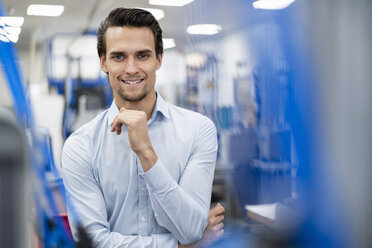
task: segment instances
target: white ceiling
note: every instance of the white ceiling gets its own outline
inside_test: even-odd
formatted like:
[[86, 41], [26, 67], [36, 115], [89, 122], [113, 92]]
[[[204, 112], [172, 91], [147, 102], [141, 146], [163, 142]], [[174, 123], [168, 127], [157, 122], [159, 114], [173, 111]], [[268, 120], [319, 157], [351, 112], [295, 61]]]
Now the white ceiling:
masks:
[[[21, 49], [27, 49], [30, 45], [32, 34], [34, 34], [38, 44], [41, 44], [52, 35], [56, 33], [74, 32], [78, 32], [88, 27], [92, 30], [96, 30], [101, 20], [103, 20], [112, 9], [118, 7], [145, 7], [160, 8], [164, 10], [166, 16], [159, 21], [163, 31], [164, 38], [176, 38], [177, 48], [181, 48], [185, 44], [196, 37], [191, 37], [185, 32], [188, 25], [200, 23], [215, 23], [223, 26], [223, 32], [233, 28], [240, 24], [240, 19], [248, 19], [244, 17], [252, 10], [250, 1], [228, 0], [197, 0], [183, 7], [152, 6], [148, 4], [148, 0], [1, 0], [3, 3], [4, 9], [8, 15], [15, 16], [24, 16], [25, 20], [17, 46]], [[40, 4], [57, 4], [64, 5], [65, 9], [63, 13], [60, 17], [49, 17], [27, 16], [26, 11], [28, 6], [35, 3]], [[93, 9], [96, 9], [92, 18], [89, 22], [89, 14]], [[95, 3], [97, 8], [94, 8]]]

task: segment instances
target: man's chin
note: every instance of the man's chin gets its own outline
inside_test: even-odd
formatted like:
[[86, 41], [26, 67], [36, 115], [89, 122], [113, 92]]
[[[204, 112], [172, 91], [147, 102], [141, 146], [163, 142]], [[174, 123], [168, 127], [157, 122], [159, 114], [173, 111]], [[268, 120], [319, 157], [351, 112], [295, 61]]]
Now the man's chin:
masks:
[[147, 95], [146, 93], [143, 93], [139, 95], [131, 95], [123, 94], [120, 92], [119, 94], [121, 98], [125, 101], [132, 102], [138, 102], [144, 99]]

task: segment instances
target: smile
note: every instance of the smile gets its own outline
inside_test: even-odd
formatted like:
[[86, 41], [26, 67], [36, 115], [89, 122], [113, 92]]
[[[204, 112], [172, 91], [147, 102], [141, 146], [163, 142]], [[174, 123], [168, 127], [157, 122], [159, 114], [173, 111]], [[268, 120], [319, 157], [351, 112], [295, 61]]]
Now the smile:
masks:
[[133, 85], [141, 83], [143, 80], [144, 79], [141, 79], [137, 80], [121, 80], [122, 82], [129, 85]]

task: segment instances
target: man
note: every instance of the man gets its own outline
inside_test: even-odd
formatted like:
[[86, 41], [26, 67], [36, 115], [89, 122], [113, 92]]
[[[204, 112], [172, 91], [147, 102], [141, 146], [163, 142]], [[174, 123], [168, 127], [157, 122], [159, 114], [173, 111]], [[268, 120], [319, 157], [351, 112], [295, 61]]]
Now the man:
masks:
[[[99, 27], [97, 45], [101, 68], [107, 75], [114, 94], [114, 100], [110, 108], [79, 129], [69, 137], [64, 146], [62, 158], [62, 172], [66, 188], [69, 218], [73, 234], [76, 239], [76, 220], [69, 213], [76, 213], [96, 247], [174, 247], [192, 244], [196, 245], [223, 235], [223, 207], [219, 205], [213, 210], [208, 222], [208, 215], [217, 149], [217, 143], [215, 126], [209, 119], [197, 113], [182, 109], [165, 102], [155, 90], [156, 72], [161, 67], [163, 52], [162, 31], [157, 21], [149, 12], [138, 9], [119, 8], [112, 11]], [[197, 243], [193, 243], [202, 238], [204, 229], [204, 238]]]

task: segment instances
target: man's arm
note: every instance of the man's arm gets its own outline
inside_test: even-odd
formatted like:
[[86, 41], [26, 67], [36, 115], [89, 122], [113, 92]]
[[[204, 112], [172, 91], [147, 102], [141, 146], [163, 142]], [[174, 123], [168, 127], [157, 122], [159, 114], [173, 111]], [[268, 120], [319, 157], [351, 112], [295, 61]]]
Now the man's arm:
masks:
[[196, 136], [194, 140], [194, 149], [187, 163], [180, 179], [179, 184], [174, 180], [162, 162], [155, 153], [148, 135], [146, 114], [142, 111], [126, 110], [122, 108], [120, 113], [115, 119], [112, 125], [112, 131], [120, 135], [122, 123], [126, 125], [128, 132], [128, 137], [132, 150], [136, 153], [140, 160], [144, 171], [140, 175], [146, 182], [149, 193], [150, 202], [155, 213], [155, 217], [159, 225], [163, 226], [168, 230], [183, 244], [190, 244], [200, 239], [207, 224], [208, 220], [208, 215], [217, 150], [217, 138], [215, 126], [209, 119], [205, 118], [198, 124]]
[[224, 228], [223, 230], [224, 225], [223, 223], [225, 210], [223, 206], [219, 203], [209, 211], [208, 224], [205, 230], [204, 231], [202, 239], [190, 245], [185, 246], [179, 243], [178, 247], [181, 248], [197, 248], [208, 247], [216, 242], [220, 239], [221, 239], [224, 234]]
[[151, 142], [149, 138], [147, 124], [147, 116], [145, 112], [141, 111], [132, 110], [128, 110], [124, 108], [120, 108], [120, 114], [115, 117], [112, 124], [111, 132], [116, 132], [119, 136], [121, 133], [121, 128], [124, 123], [128, 130], [128, 137], [131, 148], [137, 155], [141, 162], [144, 172], [145, 172], [152, 168], [158, 159], [158, 157], [154, 150]]
[[130, 235], [123, 235], [119, 233], [110, 231], [110, 226], [107, 220], [107, 211], [102, 193], [94, 177], [91, 164], [91, 154], [89, 150], [89, 146], [86, 141], [87, 137], [73, 136], [67, 140], [63, 150], [62, 159], [62, 172], [64, 183], [66, 188], [67, 202], [67, 208], [69, 215], [69, 221], [74, 238], [77, 239], [77, 221], [71, 213], [73, 212], [77, 214], [83, 226], [87, 231], [89, 236], [93, 241], [94, 247], [102, 247], [106, 248], [123, 247], [176, 247], [177, 243], [172, 234], [160, 234], [148, 236]]

